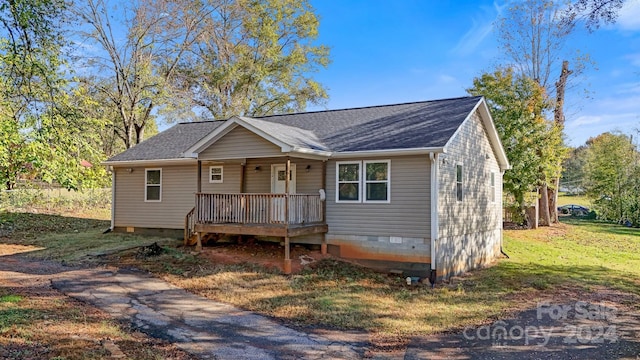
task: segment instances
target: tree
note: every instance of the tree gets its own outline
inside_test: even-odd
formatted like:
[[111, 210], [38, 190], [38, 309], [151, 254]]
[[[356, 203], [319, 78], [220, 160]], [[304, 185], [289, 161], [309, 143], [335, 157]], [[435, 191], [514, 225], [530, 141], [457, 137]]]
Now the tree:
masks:
[[[586, 59], [578, 57], [573, 60], [575, 69], [569, 69], [569, 61], [562, 58], [565, 56], [564, 47], [574, 28], [574, 21], [563, 21], [561, 5], [549, 0], [527, 0], [511, 7], [499, 23], [499, 39], [507, 55], [510, 59], [518, 72], [532, 79], [545, 89], [548, 97], [555, 100], [552, 107], [557, 129], [562, 132], [564, 125], [564, 101], [567, 85], [570, 75], [581, 72]], [[549, 173], [549, 177], [542, 181], [540, 192], [540, 212], [543, 225], [549, 225], [553, 222], [557, 222], [557, 190], [559, 182], [561, 163], [554, 167], [559, 171], [555, 173]], [[558, 74], [558, 79], [554, 84], [550, 81], [552, 74]], [[549, 154], [560, 162], [563, 160], [555, 154]]]
[[591, 31], [598, 29], [601, 23], [609, 24], [614, 23], [617, 19], [618, 14], [623, 5], [626, 0], [578, 0], [568, 4], [568, 5], [564, 11], [562, 21], [566, 24], [574, 24], [578, 21], [584, 20], [587, 28]]
[[587, 195], [591, 198], [596, 212], [601, 219], [616, 221], [620, 223], [629, 221], [635, 225], [640, 224], [640, 205], [638, 195], [640, 188], [640, 169], [639, 165], [640, 155], [628, 136], [620, 133], [604, 133], [587, 141], [587, 151], [585, 171], [585, 186]]
[[[173, 87], [188, 94], [192, 102], [189, 106], [195, 105], [211, 118], [226, 118], [233, 115], [264, 115], [304, 110], [308, 103], [319, 104], [328, 96], [323, 87], [309, 76], [329, 63], [328, 47], [313, 44], [318, 34], [318, 20], [307, 0], [215, 0], [198, 3], [181, 4], [189, 7], [198, 6], [196, 12], [209, 15], [200, 24], [201, 35], [178, 64], [176, 77], [172, 81]], [[166, 27], [164, 31], [175, 31], [175, 27]]]
[[568, 155], [563, 162], [562, 169], [561, 184], [571, 193], [580, 193], [584, 192], [584, 180], [585, 176], [584, 171], [586, 165], [586, 161], [587, 146], [580, 146], [576, 148], [570, 149]]
[[39, 115], [51, 109], [61, 81], [57, 71], [60, 64], [60, 49], [63, 44], [59, 28], [65, 5], [63, 1], [51, 0], [24, 0], [20, 1], [0, 1], [0, 178], [6, 189], [12, 189], [20, 176], [32, 171], [34, 156], [33, 140], [29, 135], [38, 125]]
[[539, 187], [546, 177], [557, 171], [557, 156], [562, 156], [563, 152], [561, 133], [555, 123], [547, 120], [542, 116], [549, 106], [545, 96], [544, 89], [535, 81], [522, 75], [517, 75], [511, 68], [499, 69], [492, 73], [486, 73], [474, 80], [474, 87], [466, 91], [473, 95], [481, 95], [485, 97], [492, 113], [498, 133], [512, 167], [504, 176], [504, 185], [505, 193], [513, 198], [516, 209], [522, 212], [526, 204], [526, 195]]

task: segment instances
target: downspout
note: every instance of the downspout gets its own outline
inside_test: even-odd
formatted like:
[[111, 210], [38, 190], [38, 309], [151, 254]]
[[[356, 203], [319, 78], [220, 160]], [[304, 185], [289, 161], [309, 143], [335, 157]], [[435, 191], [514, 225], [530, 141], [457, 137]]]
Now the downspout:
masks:
[[115, 168], [112, 167], [114, 166], [110, 166], [111, 173], [112, 179], [112, 184], [111, 211], [111, 221], [110, 228], [105, 232], [113, 231], [115, 227], [115, 205], [116, 199], [115, 195], [116, 183], [116, 179]]
[[436, 242], [439, 233], [438, 198], [439, 189], [438, 172], [438, 153], [430, 152], [429, 157], [431, 165], [430, 198], [430, 210], [431, 214], [430, 221], [430, 227], [431, 231], [430, 240], [430, 250], [431, 254], [430, 261], [430, 280], [432, 287], [434, 286], [437, 278], [436, 267]]

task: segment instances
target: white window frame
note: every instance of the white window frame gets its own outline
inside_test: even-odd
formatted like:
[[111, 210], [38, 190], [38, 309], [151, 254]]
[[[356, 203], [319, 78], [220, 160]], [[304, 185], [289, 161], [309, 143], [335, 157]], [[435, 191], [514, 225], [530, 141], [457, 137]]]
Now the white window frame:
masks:
[[[361, 203], [362, 201], [363, 190], [362, 189], [362, 161], [337, 161], [336, 164], [336, 193], [335, 195], [336, 203]], [[339, 189], [341, 183], [357, 183], [359, 187], [358, 190], [358, 200], [340, 200], [339, 195], [340, 192]], [[358, 171], [358, 181], [339, 181], [339, 171], [340, 165], [351, 165], [355, 164], [359, 166]]]
[[[382, 159], [380, 160], [369, 160], [347, 161], [336, 161], [335, 193], [336, 191], [335, 198], [336, 203], [355, 203], [386, 204], [391, 202], [391, 159]], [[387, 163], [387, 180], [383, 181], [379, 181], [375, 180], [369, 181], [366, 178], [366, 165], [370, 163]], [[371, 183], [387, 183], [387, 200], [366, 200], [366, 186]], [[353, 183], [358, 184], [358, 200], [339, 200], [339, 188], [341, 183]], [[339, 171], [340, 165], [348, 165], [350, 164], [356, 164], [359, 166], [358, 175], [358, 181], [339, 181]]]
[[[364, 160], [362, 167], [362, 176], [361, 176], [363, 184], [362, 189], [362, 199], [364, 203], [390, 203], [390, 189], [391, 185], [390, 176], [391, 172], [390, 169], [391, 167], [390, 160]], [[379, 180], [367, 180], [366, 175], [366, 165], [373, 163], [387, 163], [387, 179], [383, 181]], [[374, 184], [377, 183], [386, 183], [387, 187], [387, 200], [367, 200], [366, 193], [367, 195], [367, 188], [368, 184]]]
[[[209, 183], [223, 183], [223, 174], [224, 170], [222, 165], [215, 165], [213, 166], [209, 166]], [[213, 180], [212, 177], [213, 174], [212, 173], [213, 169], [220, 169], [220, 174], [219, 172], [220, 178], [220, 180]]]
[[490, 189], [491, 193], [490, 196], [490, 200], [493, 204], [494, 203], [496, 202], [497, 195], [496, 197], [496, 173], [495, 171], [491, 171], [490, 174]]
[[[161, 202], [162, 200], [162, 168], [145, 168], [144, 185], [144, 201], [147, 202]], [[160, 173], [160, 179], [159, 184], [148, 184], [148, 172], [150, 172], [151, 171], [159, 171]], [[159, 199], [157, 200], [149, 200], [148, 197], [148, 193], [147, 191], [149, 186], [158, 187], [159, 187]]]
[[[464, 199], [464, 167], [462, 163], [457, 163], [455, 167], [454, 166], [455, 171], [454, 176], [455, 182], [455, 186], [454, 190], [457, 203], [458, 202], [462, 202]], [[461, 178], [459, 182], [457, 177], [458, 171], [458, 167], [460, 167], [460, 176]], [[458, 198], [458, 184], [460, 184], [460, 198]]]

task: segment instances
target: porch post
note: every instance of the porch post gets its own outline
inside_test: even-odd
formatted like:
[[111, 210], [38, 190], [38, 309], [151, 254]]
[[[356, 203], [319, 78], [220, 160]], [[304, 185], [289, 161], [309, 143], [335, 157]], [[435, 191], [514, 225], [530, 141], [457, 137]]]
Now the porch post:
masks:
[[291, 161], [288, 155], [287, 158], [285, 173], [285, 197], [284, 195], [285, 203], [285, 217], [284, 221], [285, 231], [285, 247], [284, 272], [286, 275], [291, 273], [290, 244], [290, 239], [288, 231], [289, 223], [289, 191], [291, 171]]
[[[322, 180], [321, 184], [322, 188], [326, 195], [326, 177], [327, 161], [325, 160], [323, 161], [322, 162]], [[322, 232], [321, 237], [322, 235], [321, 248], [321, 252], [322, 256], [327, 254], [326, 232]], [[326, 223], [326, 204], [327, 200], [325, 196], [325, 200], [322, 204], [322, 221]]]
[[284, 270], [284, 274], [291, 274], [291, 269], [290, 248], [290, 240], [289, 235], [285, 236], [285, 249]]
[[199, 160], [197, 162], [198, 169], [197, 167], [197, 193], [200, 193], [201, 191], [202, 179], [202, 162], [203, 161]]
[[201, 232], [197, 232], [197, 241], [195, 250], [198, 252], [202, 251], [202, 234]]
[[245, 178], [246, 174], [245, 173], [246, 168], [246, 164], [244, 161], [242, 164], [241, 162], [240, 181], [240, 193], [244, 193], [245, 191]]

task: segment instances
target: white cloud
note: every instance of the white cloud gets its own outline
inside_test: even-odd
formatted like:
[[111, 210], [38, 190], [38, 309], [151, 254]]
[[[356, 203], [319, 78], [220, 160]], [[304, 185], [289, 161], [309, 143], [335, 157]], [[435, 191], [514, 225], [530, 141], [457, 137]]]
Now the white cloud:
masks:
[[570, 128], [584, 125], [593, 124], [601, 122], [603, 118], [603, 116], [595, 116], [587, 115], [585, 116], [581, 116], [571, 122], [566, 126]]
[[442, 84], [447, 84], [456, 83], [457, 81], [458, 80], [454, 77], [446, 74], [440, 74], [438, 78], [438, 82]]
[[506, 5], [499, 6], [495, 1], [492, 7], [480, 7], [478, 14], [471, 19], [471, 27], [462, 37], [458, 42], [456, 46], [452, 49], [452, 53], [461, 56], [466, 56], [472, 54], [484, 40], [493, 30], [495, 20], [499, 17]]
[[631, 31], [640, 30], [640, 0], [627, 0], [624, 4], [620, 10], [619, 15], [617, 21], [617, 26], [623, 30]]

